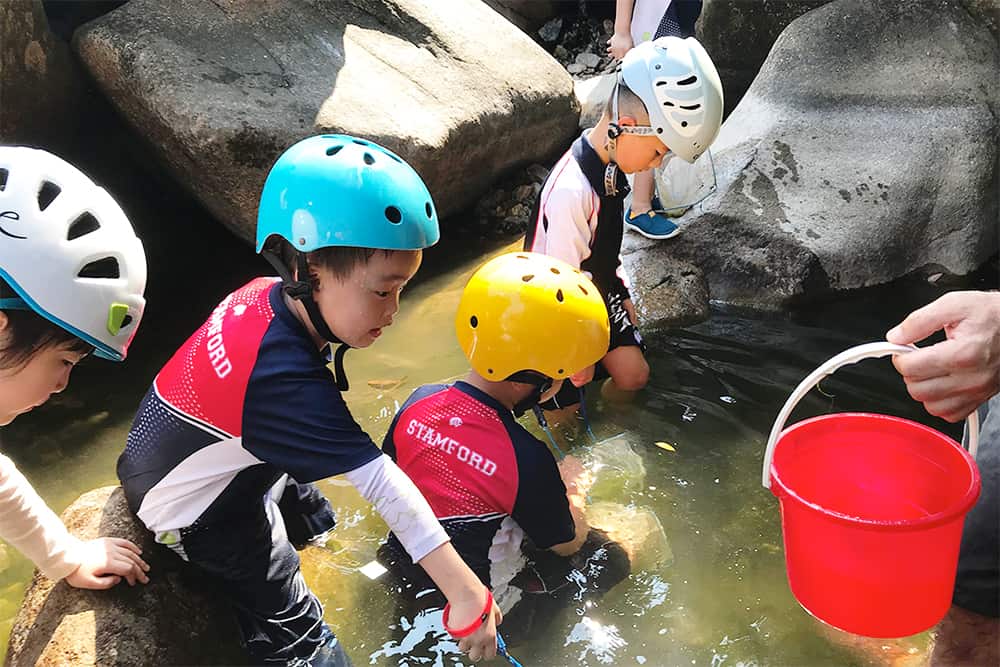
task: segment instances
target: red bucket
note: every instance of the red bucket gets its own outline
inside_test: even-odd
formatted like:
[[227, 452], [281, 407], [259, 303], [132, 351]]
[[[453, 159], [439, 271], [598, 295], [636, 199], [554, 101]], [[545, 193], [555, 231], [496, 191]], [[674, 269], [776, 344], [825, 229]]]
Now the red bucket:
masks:
[[872, 637], [901, 637], [919, 633], [937, 624], [950, 607], [964, 517], [980, 495], [980, 478], [974, 459], [979, 424], [974, 413], [969, 417], [970, 455], [957, 442], [935, 430], [909, 420], [870, 413], [843, 413], [812, 418], [782, 430], [795, 404], [822, 379], [839, 368], [862, 359], [909, 352], [913, 349], [881, 342], [851, 348], [828, 361], [798, 385], [779, 414], [765, 453], [763, 482], [780, 500], [787, 573], [791, 590], [801, 605], [815, 617], [841, 630]]

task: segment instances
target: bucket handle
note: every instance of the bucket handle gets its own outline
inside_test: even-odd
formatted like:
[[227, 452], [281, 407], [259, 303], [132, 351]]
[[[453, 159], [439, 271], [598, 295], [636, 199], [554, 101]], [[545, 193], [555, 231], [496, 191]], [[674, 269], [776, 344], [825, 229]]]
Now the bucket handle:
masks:
[[[794, 390], [782, 408], [770, 433], [763, 461], [762, 483], [765, 488], [770, 488], [770, 469], [776, 444], [788, 418], [801, 399], [823, 379], [843, 367], [866, 359], [883, 357], [892, 354], [904, 354], [916, 350], [916, 346], [904, 346], [882, 341], [864, 344], [846, 350], [829, 359], [805, 378]], [[967, 418], [968, 443], [970, 455], [975, 458], [978, 447], [979, 423], [977, 411], [974, 410]]]

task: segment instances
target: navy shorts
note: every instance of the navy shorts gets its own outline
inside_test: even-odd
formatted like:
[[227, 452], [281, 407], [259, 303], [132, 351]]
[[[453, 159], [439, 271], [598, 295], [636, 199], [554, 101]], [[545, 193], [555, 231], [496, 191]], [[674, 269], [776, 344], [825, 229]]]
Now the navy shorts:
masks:
[[982, 484], [981, 496], [965, 520], [953, 599], [954, 604], [967, 610], [989, 617], [1000, 617], [1000, 394], [989, 401], [987, 414], [981, 425], [980, 443], [977, 458]]
[[348, 667], [351, 663], [323, 619], [323, 607], [302, 578], [299, 558], [289, 538], [289, 529], [297, 542], [304, 543], [332, 528], [335, 522], [330, 505], [315, 486], [288, 479], [278, 502], [274, 488], [255, 507], [248, 501], [248, 513], [217, 523], [196, 525], [180, 530], [180, 542], [169, 546], [200, 573], [209, 576], [233, 605], [245, 647], [253, 664]]
[[[644, 353], [646, 348], [638, 330], [631, 321], [624, 306], [624, 301], [630, 298], [627, 292], [609, 294], [605, 300], [609, 311], [610, 333], [609, 352], [617, 348], [631, 346], [639, 347]], [[578, 404], [581, 398], [581, 391], [567, 380], [556, 394], [546, 402], [539, 405], [545, 410], [555, 410], [572, 406]], [[600, 361], [596, 366], [593, 382], [602, 380], [611, 376]]]

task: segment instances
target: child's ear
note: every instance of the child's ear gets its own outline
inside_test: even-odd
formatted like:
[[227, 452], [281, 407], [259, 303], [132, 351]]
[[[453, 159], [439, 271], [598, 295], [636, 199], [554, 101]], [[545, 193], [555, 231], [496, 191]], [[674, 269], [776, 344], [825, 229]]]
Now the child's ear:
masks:
[[9, 321], [7, 314], [4, 311], [0, 311], [0, 332], [3, 332], [8, 327]]

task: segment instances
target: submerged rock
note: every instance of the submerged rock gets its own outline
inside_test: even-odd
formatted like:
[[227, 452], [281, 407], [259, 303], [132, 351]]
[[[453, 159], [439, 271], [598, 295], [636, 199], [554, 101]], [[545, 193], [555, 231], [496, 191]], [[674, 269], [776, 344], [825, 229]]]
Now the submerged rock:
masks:
[[64, 582], [55, 583], [36, 572], [12, 627], [5, 664], [11, 667], [86, 665], [133, 667], [173, 665], [245, 664], [245, 655], [240, 646], [235, 620], [230, 608], [212, 590], [211, 582], [198, 580], [179, 570], [180, 560], [152, 542], [147, 531], [132, 517], [120, 487], [106, 487], [83, 494], [61, 516], [70, 531], [84, 540], [106, 535], [127, 538], [143, 548], [143, 557], [151, 566], [149, 585], [130, 587], [125, 582], [108, 591], [91, 591], [73, 588]]

